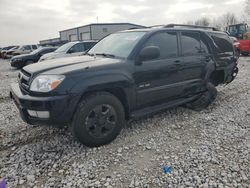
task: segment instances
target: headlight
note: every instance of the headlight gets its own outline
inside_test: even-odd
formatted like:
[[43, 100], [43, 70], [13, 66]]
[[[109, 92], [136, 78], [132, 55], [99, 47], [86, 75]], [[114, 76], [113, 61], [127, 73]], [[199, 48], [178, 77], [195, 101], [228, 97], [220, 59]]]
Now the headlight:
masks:
[[41, 76], [37, 76], [32, 82], [30, 88], [31, 91], [40, 92], [48, 92], [54, 90], [65, 78], [65, 76], [63, 75], [39, 75]]

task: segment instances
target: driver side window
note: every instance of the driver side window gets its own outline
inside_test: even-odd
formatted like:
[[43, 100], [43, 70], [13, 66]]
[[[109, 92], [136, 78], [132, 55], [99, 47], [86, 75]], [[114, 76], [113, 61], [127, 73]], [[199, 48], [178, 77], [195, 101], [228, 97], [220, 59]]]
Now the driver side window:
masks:
[[178, 53], [177, 37], [177, 33], [175, 32], [160, 32], [162, 33], [158, 33], [150, 37], [144, 46], [144, 47], [151, 46], [155, 46], [159, 47], [160, 51], [160, 55], [159, 59], [171, 58], [172, 57], [177, 57]]

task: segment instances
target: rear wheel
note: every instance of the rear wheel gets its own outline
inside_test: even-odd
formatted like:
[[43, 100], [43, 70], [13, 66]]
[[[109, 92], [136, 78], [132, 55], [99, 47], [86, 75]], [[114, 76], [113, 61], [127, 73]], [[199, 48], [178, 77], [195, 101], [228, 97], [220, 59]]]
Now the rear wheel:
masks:
[[202, 94], [201, 95], [199, 98], [194, 101], [187, 104], [185, 105], [189, 108], [193, 110], [199, 111], [206, 108], [216, 99], [217, 95], [217, 90], [213, 84], [209, 82], [207, 85], [207, 91]]
[[83, 144], [90, 147], [96, 147], [107, 144], [114, 140], [120, 132], [122, 128], [125, 121], [124, 114], [124, 109], [120, 101], [116, 97], [109, 93], [105, 92], [100, 92], [91, 95], [85, 98], [81, 101], [75, 114], [73, 120], [71, 127], [71, 130], [74, 136]]

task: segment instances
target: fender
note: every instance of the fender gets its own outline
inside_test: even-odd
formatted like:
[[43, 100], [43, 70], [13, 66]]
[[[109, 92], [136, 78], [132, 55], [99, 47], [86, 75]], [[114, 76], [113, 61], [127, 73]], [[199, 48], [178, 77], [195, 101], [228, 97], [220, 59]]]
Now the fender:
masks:
[[82, 96], [87, 93], [89, 92], [100, 91], [117, 88], [122, 89], [126, 97], [127, 102], [129, 106], [129, 108], [133, 108], [136, 103], [136, 95], [135, 91], [136, 91], [134, 82], [133, 81], [131, 77], [130, 79], [127, 75], [123, 74], [115, 73], [109, 74], [111, 73], [106, 73], [104, 74], [98, 75], [94, 75], [87, 77], [84, 78], [77, 82], [77, 84], [72, 87], [70, 91], [72, 93], [81, 93]]

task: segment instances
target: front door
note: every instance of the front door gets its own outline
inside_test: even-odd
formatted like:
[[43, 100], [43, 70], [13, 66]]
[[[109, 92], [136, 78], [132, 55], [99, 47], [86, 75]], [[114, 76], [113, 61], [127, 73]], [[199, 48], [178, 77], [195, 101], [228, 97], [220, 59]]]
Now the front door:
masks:
[[182, 59], [179, 55], [177, 33], [173, 31], [162, 31], [164, 32], [159, 32], [150, 37], [146, 43], [144, 44], [142, 49], [147, 46], [155, 46], [159, 47], [160, 51], [160, 56], [158, 59], [143, 61], [140, 65], [136, 65], [134, 77], [136, 83], [137, 91], [137, 107], [143, 107], [149, 105], [159, 104], [160, 103], [174, 98], [179, 95], [182, 89], [181, 88], [176, 81], [179, 76], [178, 71], [179, 67], [181, 64]]

